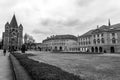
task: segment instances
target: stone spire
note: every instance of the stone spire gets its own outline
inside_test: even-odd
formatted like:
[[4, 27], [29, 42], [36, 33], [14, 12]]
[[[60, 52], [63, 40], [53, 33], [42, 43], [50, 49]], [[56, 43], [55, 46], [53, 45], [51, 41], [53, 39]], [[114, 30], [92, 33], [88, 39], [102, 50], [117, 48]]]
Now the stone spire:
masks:
[[21, 23], [19, 26], [20, 31], [21, 30], [23, 30], [23, 27]]
[[10, 26], [14, 28], [17, 27], [18, 27], [18, 25], [16, 19], [15, 14], [14, 14], [12, 19], [10, 23]]

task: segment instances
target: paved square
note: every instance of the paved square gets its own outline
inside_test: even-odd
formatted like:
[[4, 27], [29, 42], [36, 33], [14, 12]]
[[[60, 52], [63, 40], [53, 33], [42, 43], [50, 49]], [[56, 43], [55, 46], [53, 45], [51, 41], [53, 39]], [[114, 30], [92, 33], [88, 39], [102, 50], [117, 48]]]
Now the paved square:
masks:
[[0, 50], [0, 80], [13, 80], [12, 69], [11, 71], [9, 59], [8, 56], [9, 54], [7, 52], [6, 56], [4, 56], [2, 50]]

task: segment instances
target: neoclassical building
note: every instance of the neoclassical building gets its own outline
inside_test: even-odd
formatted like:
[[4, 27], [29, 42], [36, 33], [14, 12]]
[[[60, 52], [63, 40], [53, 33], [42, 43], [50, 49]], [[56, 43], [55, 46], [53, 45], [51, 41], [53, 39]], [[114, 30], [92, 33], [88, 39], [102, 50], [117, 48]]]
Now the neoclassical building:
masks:
[[76, 37], [72, 35], [56, 35], [54, 36], [48, 37], [47, 39], [43, 40], [42, 44], [43, 44], [42, 50], [47, 51], [62, 51], [66, 52], [70, 51], [70, 47], [76, 44], [77, 40], [77, 37]]
[[21, 23], [19, 26], [18, 26], [15, 15], [13, 15], [13, 17], [10, 23], [8, 21], [5, 25], [5, 31], [3, 33], [3, 48], [8, 50], [8, 49], [12, 48], [16, 50], [16, 49], [20, 49], [23, 43], [23, 27]]
[[78, 47], [80, 51], [84, 51], [95, 52], [102, 52], [107, 53], [105, 52], [111, 53], [120, 52], [120, 24], [111, 25], [109, 21], [108, 25], [104, 25], [100, 27], [96, 27], [98, 28], [96, 29], [91, 30], [84, 34], [78, 37], [78, 41], [79, 45]]
[[97, 28], [95, 29], [90, 30], [84, 34], [80, 36], [77, 37], [72, 35], [59, 35], [48, 37], [47, 39], [43, 40], [42, 46], [42, 50], [47, 51], [52, 51], [56, 50], [66, 52], [84, 52], [101, 53], [115, 53], [120, 52], [120, 24], [116, 24], [112, 25], [111, 26], [110, 21], [109, 19], [108, 25], [103, 25], [99, 27], [97, 25]]

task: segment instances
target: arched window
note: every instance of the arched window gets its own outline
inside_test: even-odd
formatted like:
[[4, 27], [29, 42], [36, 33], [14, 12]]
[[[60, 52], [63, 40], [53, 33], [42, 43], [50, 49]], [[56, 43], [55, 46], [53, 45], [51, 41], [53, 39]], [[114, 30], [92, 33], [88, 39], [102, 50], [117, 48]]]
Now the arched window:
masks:
[[62, 47], [60, 45], [59, 50], [62, 51]]
[[112, 43], [115, 44], [116, 43], [116, 39], [114, 38], [112, 38]]
[[102, 38], [101, 41], [103, 43], [105, 43], [104, 38]]

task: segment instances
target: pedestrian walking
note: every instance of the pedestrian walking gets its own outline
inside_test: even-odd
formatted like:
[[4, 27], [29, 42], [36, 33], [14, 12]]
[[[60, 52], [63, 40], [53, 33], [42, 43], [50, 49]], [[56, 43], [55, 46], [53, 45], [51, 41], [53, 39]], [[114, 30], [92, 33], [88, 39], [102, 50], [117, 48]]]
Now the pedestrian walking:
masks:
[[4, 56], [6, 55], [6, 49], [3, 50]]

